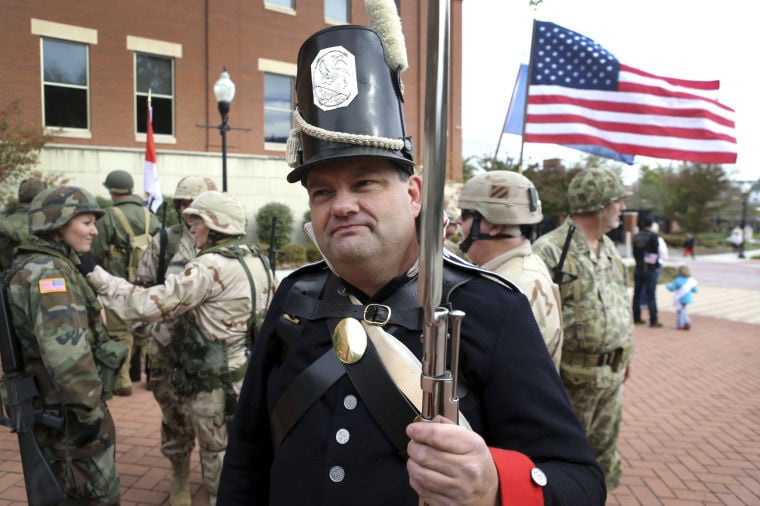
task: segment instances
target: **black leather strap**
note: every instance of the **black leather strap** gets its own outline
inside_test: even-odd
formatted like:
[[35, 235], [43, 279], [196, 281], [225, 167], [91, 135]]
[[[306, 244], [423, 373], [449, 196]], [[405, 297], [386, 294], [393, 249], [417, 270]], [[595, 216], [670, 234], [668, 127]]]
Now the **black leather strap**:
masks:
[[313, 403], [321, 397], [337, 380], [345, 374], [345, 370], [332, 349], [330, 349], [297, 376], [294, 381], [290, 383], [278, 400], [273, 409], [270, 416], [272, 437], [275, 448], [279, 447], [287, 434]]
[[284, 306], [290, 315], [311, 320], [328, 319], [333, 318], [340, 319], [348, 317], [360, 320], [365, 319], [371, 322], [402, 326], [411, 330], [422, 330], [422, 314], [419, 307], [412, 307], [398, 310], [398, 306], [390, 309], [390, 315], [387, 315], [386, 306], [378, 304], [359, 305], [347, 303], [345, 301], [331, 302], [320, 300], [303, 293], [291, 292], [287, 295]]

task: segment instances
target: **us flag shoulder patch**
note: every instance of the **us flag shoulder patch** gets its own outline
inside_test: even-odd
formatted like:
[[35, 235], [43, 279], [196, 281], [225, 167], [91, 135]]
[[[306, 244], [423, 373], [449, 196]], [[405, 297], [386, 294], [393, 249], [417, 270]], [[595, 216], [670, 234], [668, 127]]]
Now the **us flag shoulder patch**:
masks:
[[65, 292], [67, 291], [66, 280], [63, 278], [48, 278], [39, 280], [39, 289], [41, 294], [48, 293]]

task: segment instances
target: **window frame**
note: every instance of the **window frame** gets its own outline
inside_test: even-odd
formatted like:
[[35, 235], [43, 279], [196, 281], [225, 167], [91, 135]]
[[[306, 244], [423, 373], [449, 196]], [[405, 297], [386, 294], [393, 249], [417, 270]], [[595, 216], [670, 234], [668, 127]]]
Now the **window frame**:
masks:
[[137, 131], [137, 120], [138, 116], [137, 101], [138, 96], [147, 96], [147, 92], [137, 92], [137, 55], [139, 54], [150, 57], [163, 58], [171, 60], [172, 84], [171, 96], [172, 104], [172, 134], [158, 134], [154, 132], [154, 139], [155, 143], [172, 144], [177, 144], [177, 94], [176, 90], [177, 82], [177, 61], [183, 57], [183, 45], [166, 41], [127, 35], [126, 42], [126, 49], [132, 53], [133, 63], [132, 73], [133, 83], [133, 130], [135, 134], [135, 141], [143, 143], [147, 141], [147, 133]]
[[[323, 0], [324, 18], [325, 24], [336, 25], [342, 25], [351, 23], [351, 8], [352, 10], [351, 0]], [[345, 19], [334, 18], [327, 16], [327, 4], [330, 2], [338, 2], [338, 1], [343, 3], [345, 7]]]
[[176, 62], [174, 58], [166, 56], [147, 53], [139, 51], [133, 51], [134, 100], [135, 109], [134, 120], [134, 130], [136, 137], [141, 136], [146, 137], [147, 133], [147, 126], [145, 131], [141, 132], [138, 128], [138, 116], [140, 112], [137, 107], [138, 99], [144, 97], [147, 105], [148, 92], [138, 90], [137, 76], [138, 72], [138, 56], [167, 60], [170, 64], [171, 82], [171, 95], [151, 91], [152, 98], [159, 98], [171, 100], [171, 134], [161, 133], [156, 132], [154, 126], [154, 140], [157, 142], [176, 142]]
[[[265, 118], [267, 110], [272, 110], [267, 108], [265, 87], [267, 74], [288, 78], [291, 84], [290, 89], [290, 109], [287, 114], [291, 115], [296, 100], [294, 87], [297, 70], [298, 65], [279, 61], [259, 58], [258, 63], [258, 68], [262, 75], [262, 122], [264, 149], [270, 151], [285, 151], [287, 142], [276, 142], [266, 141], [266, 135], [267, 135]], [[291, 124], [292, 129], [292, 117], [289, 116]]]
[[[93, 29], [32, 18], [31, 23], [31, 33], [39, 38], [40, 78], [40, 96], [41, 124], [45, 133], [54, 136], [92, 139], [92, 103], [90, 65], [90, 50], [92, 45], [98, 45], [98, 31]], [[85, 51], [85, 74], [86, 82], [84, 86], [45, 80], [45, 43], [46, 39], [81, 45]], [[85, 102], [86, 128], [50, 126], [46, 125], [46, 116], [47, 104], [45, 98], [45, 86], [55, 86], [78, 89], [84, 89], [86, 94]]]

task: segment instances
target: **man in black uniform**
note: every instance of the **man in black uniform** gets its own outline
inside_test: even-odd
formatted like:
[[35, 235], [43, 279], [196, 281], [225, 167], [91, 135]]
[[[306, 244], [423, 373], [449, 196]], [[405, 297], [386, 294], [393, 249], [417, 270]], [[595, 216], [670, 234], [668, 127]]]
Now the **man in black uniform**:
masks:
[[311, 234], [326, 260], [295, 271], [281, 283], [255, 344], [230, 433], [217, 504], [288, 505], [348, 504], [417, 505], [420, 496], [429, 504], [604, 505], [606, 493], [603, 476], [587, 440], [573, 412], [534, 319], [527, 298], [509, 283], [445, 254], [442, 297], [455, 309], [464, 311], [460, 360], [460, 408], [471, 429], [437, 416], [433, 423], [414, 423], [415, 410], [390, 377], [392, 369], [370, 341], [356, 363], [337, 361], [332, 335], [339, 347], [343, 317], [363, 319], [363, 329], [380, 327], [417, 358], [421, 357], [422, 309], [417, 299], [419, 248], [416, 223], [422, 211], [421, 178], [414, 174], [412, 148], [402, 117], [400, 70], [378, 34], [366, 27], [340, 26], [320, 31], [305, 42], [298, 55], [296, 143], [289, 143], [290, 182], [301, 182], [308, 191], [312, 219]]

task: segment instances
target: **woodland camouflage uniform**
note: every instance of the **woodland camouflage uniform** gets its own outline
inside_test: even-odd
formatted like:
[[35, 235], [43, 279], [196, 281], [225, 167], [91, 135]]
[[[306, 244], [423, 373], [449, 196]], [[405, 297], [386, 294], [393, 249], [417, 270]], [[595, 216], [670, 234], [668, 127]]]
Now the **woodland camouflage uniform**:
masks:
[[38, 237], [20, 246], [18, 254], [9, 271], [9, 295], [13, 324], [21, 344], [25, 370], [35, 376], [48, 413], [65, 418], [65, 429], [60, 431], [42, 426], [35, 426], [35, 436], [69, 500], [77, 504], [117, 504], [119, 500], [119, 480], [115, 467], [115, 426], [105, 401], [110, 398], [115, 372], [126, 356], [126, 349], [117, 343], [110, 342], [100, 316], [101, 307], [94, 292], [76, 268], [79, 259], [66, 243], [53, 241], [50, 236], [77, 214], [91, 213], [101, 217], [103, 212], [90, 194], [76, 187], [57, 187], [41, 192], [32, 203], [29, 218], [32, 230]]
[[32, 177], [24, 180], [20, 183], [18, 190], [18, 203], [13, 212], [4, 218], [0, 224], [0, 270], [4, 270], [8, 268], [12, 261], [13, 248], [22, 242], [30, 239], [28, 213], [32, 199], [46, 187], [45, 183], [40, 179]]
[[[132, 195], [132, 177], [124, 171], [111, 171], [103, 185], [115, 196], [113, 206], [106, 209], [104, 217], [98, 220], [97, 225], [99, 234], [94, 240], [89, 255], [110, 273], [126, 279], [128, 275], [128, 266], [129, 236], [113, 208], [117, 208], [122, 211], [136, 236], [145, 232], [145, 206], [143, 201], [138, 195]], [[110, 338], [128, 345], [130, 349], [130, 357], [135, 343], [128, 324], [106, 307], [107, 328]], [[129, 359], [123, 366], [116, 384], [116, 392], [131, 388], [132, 383], [129, 373], [130, 363]], [[149, 232], [152, 236], [160, 229], [160, 223], [153, 213], [149, 213]]]
[[[182, 394], [188, 397], [199, 445], [204, 481], [214, 504], [227, 441], [227, 421], [234, 411], [248, 359], [248, 337], [249, 319], [254, 315], [256, 321], [262, 321], [274, 289], [273, 279], [267, 260], [260, 251], [245, 238], [243, 208], [238, 201], [220, 192], [204, 192], [183, 213], [201, 217], [212, 232], [220, 232], [215, 244], [205, 246], [196, 258], [190, 261], [179, 274], [167, 276], [164, 284], [146, 288], [135, 286], [123, 279], [111, 276], [102, 269], [96, 269], [87, 277], [107, 305], [124, 319], [155, 322], [180, 316], [183, 328], [176, 327], [172, 339], [175, 373], [173, 380]], [[236, 209], [229, 213], [230, 202], [235, 202]], [[246, 269], [250, 273], [254, 286], [250, 284]], [[256, 296], [252, 304], [252, 291]]]
[[[619, 485], [622, 469], [617, 445], [622, 415], [623, 382], [633, 354], [633, 327], [628, 296], [626, 271], [614, 242], [605, 233], [600, 237], [598, 251], [591, 251], [582, 231], [578, 228], [573, 236], [563, 270], [577, 276], [575, 280], [561, 286], [564, 339], [561, 364], [561, 376], [574, 408], [591, 443], [598, 461], [605, 473], [608, 491]], [[597, 212], [625, 195], [622, 185], [616, 175], [606, 170], [592, 169], [577, 174], [568, 191], [568, 198], [573, 213]], [[571, 216], [561, 226], [538, 238], [532, 249], [552, 269], [557, 266], [569, 227], [576, 224]]]

